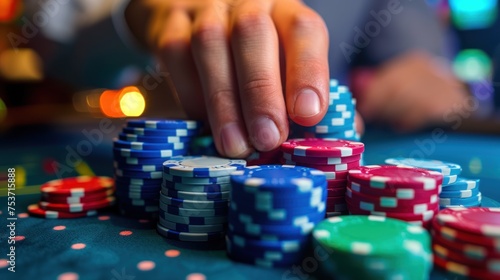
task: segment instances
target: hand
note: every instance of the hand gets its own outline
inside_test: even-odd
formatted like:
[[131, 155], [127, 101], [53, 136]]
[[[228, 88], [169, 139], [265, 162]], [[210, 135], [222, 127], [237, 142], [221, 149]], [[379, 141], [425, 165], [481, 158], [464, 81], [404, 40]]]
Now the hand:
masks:
[[429, 124], [444, 123], [443, 114], [451, 110], [458, 114], [457, 108], [467, 108], [466, 104], [468, 96], [463, 85], [456, 79], [448, 68], [441, 64], [429, 55], [418, 52], [413, 52], [394, 59], [376, 71], [359, 71], [353, 78], [353, 89], [358, 91], [358, 109], [363, 117], [369, 121], [379, 121], [386, 122], [394, 126], [397, 130], [404, 131], [415, 130]]
[[323, 118], [328, 106], [329, 78], [328, 55], [328, 34], [325, 24], [319, 15], [298, 0], [144, 0], [131, 2], [126, 11], [126, 17], [131, 30], [138, 40], [158, 56], [170, 74], [179, 99], [189, 117], [199, 119], [208, 118], [217, 148], [221, 154], [230, 157], [245, 157], [255, 148], [260, 151], [269, 151], [279, 146], [288, 137], [288, 116], [297, 123], [308, 126], [316, 124]]

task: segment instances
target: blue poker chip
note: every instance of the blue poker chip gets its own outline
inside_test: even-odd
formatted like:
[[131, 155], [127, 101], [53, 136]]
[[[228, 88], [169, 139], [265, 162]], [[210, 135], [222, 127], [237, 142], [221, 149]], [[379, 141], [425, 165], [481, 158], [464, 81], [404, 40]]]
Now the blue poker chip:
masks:
[[226, 245], [227, 251], [230, 257], [234, 255], [237, 259], [242, 258], [244, 259], [265, 262], [270, 262], [264, 266], [276, 267], [290, 265], [300, 261], [304, 256], [305, 247], [301, 251], [293, 252], [283, 252], [282, 250], [259, 248], [252, 248], [251, 250], [247, 250], [243, 248], [237, 246], [232, 239], [228, 235], [226, 238]]
[[256, 208], [254, 204], [247, 204], [242, 202], [230, 201], [230, 209], [236, 213], [242, 213], [251, 214], [256, 220], [285, 221], [293, 221], [296, 217], [300, 216], [309, 215], [314, 215], [315, 213], [324, 214], [326, 210], [326, 203], [322, 203], [315, 208], [307, 207], [281, 208], [262, 210]]
[[227, 216], [228, 212], [228, 207], [224, 208], [202, 209], [190, 209], [178, 207], [170, 205], [166, 205], [160, 202], [159, 206], [160, 208], [161, 209], [167, 213], [180, 216], [187, 217], [206, 217], [223, 216]]
[[446, 176], [443, 176], [443, 181], [442, 185], [445, 186], [452, 184], [453, 184], [457, 181], [458, 177], [458, 175], [450, 175]]
[[295, 238], [309, 235], [312, 231], [316, 223], [312, 222], [305, 223], [297, 225], [271, 225], [257, 224], [243, 223], [235, 219], [230, 212], [228, 219], [228, 230], [236, 234], [251, 236], [271, 235], [280, 237], [284, 239], [287, 238]]
[[166, 228], [158, 223], [157, 228], [158, 233], [166, 238], [180, 241], [195, 242], [199, 242], [222, 241], [224, 238], [225, 234], [224, 232], [208, 233], [194, 233], [182, 232], [171, 230]]
[[204, 201], [223, 200], [228, 200], [230, 196], [230, 192], [229, 191], [223, 192], [192, 192], [180, 191], [169, 189], [162, 189], [162, 192], [166, 195], [173, 198], [192, 200]]
[[164, 171], [163, 176], [163, 178], [165, 183], [169, 181], [175, 183], [187, 184], [198, 185], [222, 184], [229, 184], [230, 182], [230, 177], [228, 176], [215, 177], [205, 178], [198, 178], [186, 177], [178, 176], [167, 174]]
[[146, 136], [131, 134], [120, 133], [118, 136], [119, 140], [136, 142], [153, 143], [188, 143], [192, 140], [192, 136]]
[[174, 156], [178, 156], [187, 154], [188, 150], [187, 149], [179, 150], [156, 150], [158, 151], [152, 150], [136, 150], [120, 148], [113, 148], [113, 152], [115, 156], [127, 157], [140, 158], [169, 158]]
[[144, 200], [159, 199], [159, 191], [155, 192], [146, 192], [126, 191], [118, 191], [118, 189], [115, 193], [116, 197], [122, 198], [135, 199]]
[[350, 100], [352, 101], [344, 102], [332, 102], [332, 104], [329, 104], [327, 111], [327, 113], [336, 112], [352, 112], [354, 115], [355, 111], [355, 108], [356, 104], [355, 100]]
[[160, 216], [159, 220], [159, 224], [168, 229], [173, 230], [180, 232], [199, 233], [210, 233], [225, 232], [227, 229], [227, 224], [207, 225], [192, 225], [172, 222], [164, 219]]
[[[346, 139], [350, 138], [351, 139], [359, 139], [360, 135], [357, 133], [355, 129], [348, 129], [350, 130], [338, 131], [340, 132], [326, 133], [308, 133], [308, 137], [304, 137], [307, 138], [331, 138]], [[303, 137], [296, 137], [299, 138], [305, 138]]]
[[163, 173], [160, 171], [147, 172], [141, 171], [131, 171], [125, 170], [115, 169], [115, 175], [117, 176], [133, 178], [152, 179], [161, 179]]
[[136, 142], [132, 141], [116, 140], [116, 138], [113, 142], [113, 147], [118, 148], [130, 149], [135, 150], [186, 150], [189, 146], [184, 143], [180, 142], [176, 143], [158, 143]]
[[163, 129], [159, 129], [137, 128], [132, 128], [126, 127], [124, 128], [123, 129], [123, 133], [128, 134], [132, 134], [146, 136], [164, 137], [171, 136], [185, 137], [188, 136], [194, 136], [198, 134], [198, 130], [176, 129], [171, 130]]
[[479, 192], [479, 188], [473, 188], [475, 189], [465, 190], [454, 191], [446, 190], [442, 190], [440, 194], [439, 193], [439, 197], [444, 198], [467, 198], [475, 196], [477, 196]]
[[120, 155], [115, 154], [114, 159], [118, 164], [135, 165], [162, 165], [164, 161], [168, 160], [165, 158], [146, 158], [128, 157], [124, 157]]
[[341, 128], [353, 126], [354, 122], [354, 116], [350, 117], [351, 118], [336, 117], [332, 117], [329, 115], [325, 115], [325, 117], [315, 126], [326, 126], [335, 128], [338, 127], [343, 127]]
[[338, 80], [334, 79], [330, 79], [329, 84], [330, 92], [337, 92], [339, 84]]
[[231, 183], [247, 187], [253, 187], [257, 191], [262, 190], [278, 192], [288, 191], [297, 192], [309, 192], [319, 186], [326, 186], [326, 177], [324, 173], [318, 170], [310, 168], [297, 166], [277, 165], [263, 165], [261, 166], [252, 166], [236, 171], [231, 174]]
[[113, 162], [113, 167], [118, 169], [132, 171], [152, 172], [157, 171], [162, 171], [162, 164], [143, 164], [145, 165], [137, 164], [138, 165], [132, 164], [128, 164], [116, 161]]
[[161, 186], [162, 180], [160, 179], [144, 179], [127, 177], [119, 176], [115, 176], [115, 182], [118, 183], [129, 185], [137, 185], [146, 186], [144, 185], [159, 187]]
[[239, 248], [251, 251], [273, 250], [282, 252], [286, 253], [299, 252], [303, 250], [309, 243], [309, 236], [302, 236], [298, 238], [294, 239], [282, 240], [262, 240], [251, 238], [247, 238], [246, 236], [235, 234], [229, 231], [226, 235], [232, 241], [233, 245]]
[[157, 120], [151, 119], [146, 120], [130, 120], [127, 122], [127, 126], [130, 127], [148, 128], [153, 129], [198, 129], [201, 127], [201, 123], [197, 121], [189, 120], [169, 119]]
[[439, 205], [442, 206], [457, 206], [459, 205], [468, 206], [480, 204], [482, 200], [482, 196], [481, 192], [478, 192], [478, 194], [474, 196], [465, 198], [446, 198], [440, 197], [439, 200]]
[[442, 190], [445, 191], [459, 191], [466, 190], [479, 189], [480, 181], [480, 179], [469, 179], [458, 177], [457, 181], [455, 183], [451, 184], [443, 185]]
[[232, 189], [231, 200], [235, 202], [240, 206], [242, 205], [253, 206], [256, 210], [265, 211], [282, 208], [286, 209], [291, 208], [307, 208], [316, 209], [325, 204], [327, 195], [326, 185], [315, 187], [309, 192], [304, 193], [282, 194], [274, 192], [269, 192], [261, 191], [253, 192], [247, 187], [242, 186], [240, 187], [236, 184], [234, 184]]
[[172, 214], [170, 214], [161, 209], [160, 209], [159, 213], [161, 217], [165, 220], [181, 224], [192, 225], [204, 225], [223, 224], [227, 224], [228, 218], [227, 220], [227, 216], [204, 217], [185, 217]]
[[426, 169], [429, 170], [436, 171], [441, 173], [445, 176], [455, 175], [459, 175], [461, 173], [462, 169], [460, 165], [453, 163], [445, 162], [437, 160], [425, 159], [403, 158], [389, 158], [385, 160], [385, 163], [393, 165], [408, 166]]
[[[325, 215], [325, 211], [319, 212], [315, 212], [304, 214], [293, 214], [287, 213], [286, 215], [282, 215], [282, 213], [276, 212], [274, 213], [275, 215], [267, 213], [258, 213], [250, 211], [236, 211], [231, 215], [235, 215], [233, 217], [243, 223], [257, 224], [268, 225], [287, 225], [300, 224], [304, 223], [311, 222], [317, 223], [324, 219]], [[235, 210], [232, 207], [231, 210]]]
[[228, 208], [229, 203], [228, 200], [222, 200], [204, 201], [190, 200], [180, 199], [169, 197], [164, 194], [160, 194], [160, 201], [165, 205], [169, 205], [189, 209], [205, 209], [224, 208]]
[[233, 172], [241, 169], [246, 166], [246, 160], [237, 160], [205, 156], [182, 156], [180, 157], [174, 157], [164, 162], [163, 167], [163, 171], [167, 174], [176, 176], [200, 178], [215, 177], [228, 176]]
[[231, 183], [217, 184], [213, 184], [197, 185], [177, 183], [169, 181], [164, 181], [163, 184], [162, 189], [166, 189], [179, 191], [198, 192], [214, 193], [221, 192], [225, 192], [230, 191], [231, 187]]
[[343, 111], [339, 112], [333, 111], [327, 111], [323, 119], [332, 119], [336, 118], [349, 119], [353, 119], [355, 114], [355, 112], [351, 111]]
[[321, 125], [317, 125], [310, 127], [304, 127], [295, 125], [291, 127], [293, 131], [304, 132], [314, 133], [319, 134], [329, 134], [340, 133], [347, 130], [355, 130], [355, 125], [354, 123], [350, 123], [342, 126]]

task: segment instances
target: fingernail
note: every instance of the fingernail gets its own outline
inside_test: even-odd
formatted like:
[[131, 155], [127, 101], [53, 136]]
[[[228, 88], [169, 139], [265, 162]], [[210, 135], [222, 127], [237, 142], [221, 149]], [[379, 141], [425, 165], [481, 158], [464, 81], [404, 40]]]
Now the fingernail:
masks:
[[294, 112], [296, 116], [303, 117], [311, 117], [316, 115], [320, 113], [321, 107], [321, 103], [317, 93], [309, 89], [303, 89], [299, 94], [295, 101]]
[[244, 136], [236, 122], [232, 122], [223, 126], [221, 133], [221, 140], [224, 151], [227, 157], [236, 157], [242, 155], [248, 151], [249, 147]]
[[278, 141], [280, 140], [280, 133], [274, 121], [266, 117], [260, 117], [255, 121], [251, 127], [253, 132], [252, 137], [253, 143], [256, 149], [260, 151], [268, 151], [274, 148], [278, 145]]

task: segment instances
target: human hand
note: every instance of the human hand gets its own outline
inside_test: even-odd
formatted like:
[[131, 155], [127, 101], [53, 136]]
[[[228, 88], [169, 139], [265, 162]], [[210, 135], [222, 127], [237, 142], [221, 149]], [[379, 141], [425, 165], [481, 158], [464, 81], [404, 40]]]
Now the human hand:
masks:
[[147, 0], [133, 1], [127, 7], [126, 16], [130, 29], [137, 39], [158, 56], [170, 75], [180, 101], [189, 117], [197, 119], [208, 118], [218, 152], [229, 157], [245, 157], [255, 148], [260, 151], [269, 151], [279, 146], [288, 137], [288, 117], [298, 124], [306, 126], [314, 125], [322, 119], [328, 107], [329, 79], [328, 56], [328, 34], [325, 24], [319, 15], [298, 0]]
[[358, 92], [358, 110], [367, 121], [376, 121], [389, 123], [400, 131], [408, 131], [415, 130], [429, 124], [439, 124], [444, 123], [443, 115], [447, 112], [452, 112], [459, 115], [460, 108], [465, 109], [468, 95], [464, 86], [455, 78], [450, 70], [431, 56], [420, 52], [413, 52], [396, 58], [375, 71], [366, 71], [358, 72], [353, 78], [353, 88]]

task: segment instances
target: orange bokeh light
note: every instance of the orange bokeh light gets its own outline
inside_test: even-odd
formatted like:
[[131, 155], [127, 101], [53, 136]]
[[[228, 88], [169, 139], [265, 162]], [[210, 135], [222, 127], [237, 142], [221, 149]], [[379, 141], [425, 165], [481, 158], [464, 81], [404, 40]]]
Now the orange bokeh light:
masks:
[[145, 106], [145, 101], [143, 96], [141, 92], [137, 87], [133, 86], [128, 86], [118, 90], [106, 90], [101, 94], [99, 103], [100, 103], [101, 110], [106, 116], [114, 118], [120, 118], [130, 116], [139, 116], [143, 113]]
[[0, 0], [0, 22], [8, 22], [12, 21], [20, 14], [21, 4], [21, 0]]

